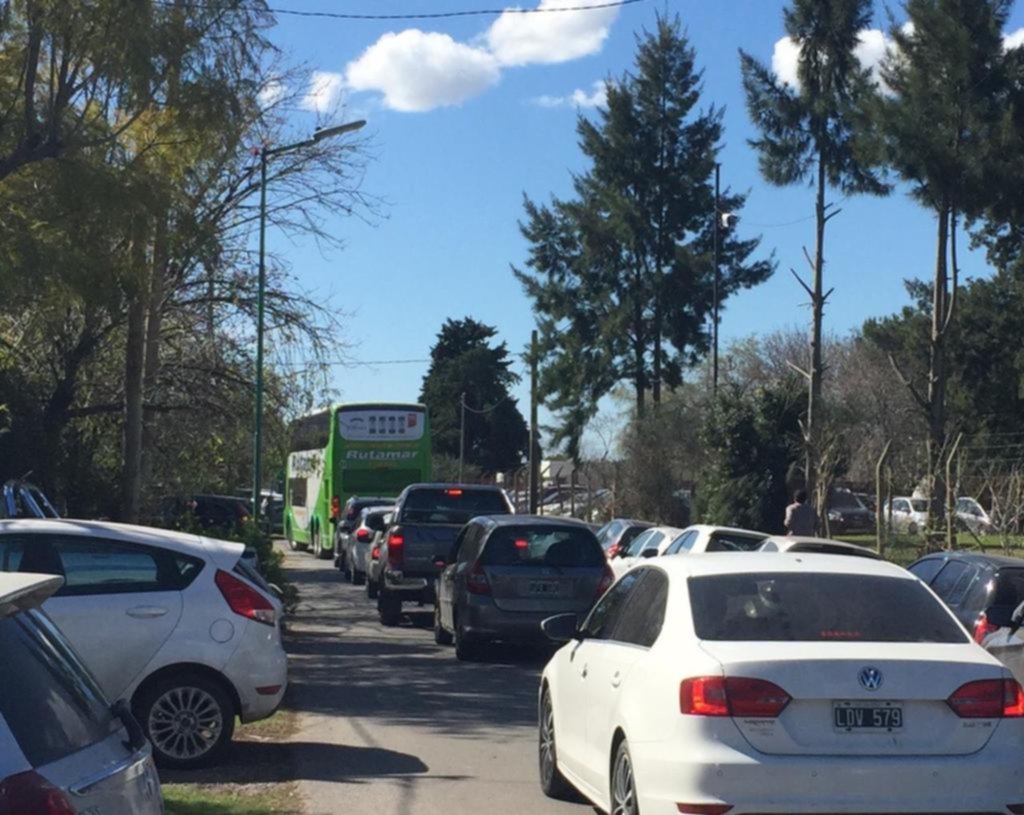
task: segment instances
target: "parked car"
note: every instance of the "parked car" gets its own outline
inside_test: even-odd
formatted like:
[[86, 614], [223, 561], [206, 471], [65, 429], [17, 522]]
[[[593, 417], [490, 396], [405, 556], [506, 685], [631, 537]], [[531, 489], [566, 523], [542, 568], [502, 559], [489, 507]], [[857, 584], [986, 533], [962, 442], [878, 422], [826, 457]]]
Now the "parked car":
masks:
[[682, 530], [663, 551], [663, 555], [688, 554], [698, 554], [708, 552], [733, 552], [756, 551], [766, 537], [765, 533], [746, 529], [707, 525], [693, 525]]
[[957, 499], [955, 506], [955, 511], [958, 522], [963, 528], [976, 535], [989, 534], [996, 531], [996, 526], [989, 514], [976, 499], [967, 496], [963, 496]]
[[431, 603], [435, 602], [435, 583], [441, 569], [438, 561], [446, 558], [459, 532], [466, 523], [476, 516], [513, 514], [513, 508], [505, 492], [496, 486], [449, 484], [416, 484], [406, 487], [398, 498], [392, 522], [382, 539], [378, 555], [380, 564], [377, 599], [380, 622], [387, 627], [399, 623], [403, 602]]
[[712, 553], [701, 557], [669, 557], [643, 563], [620, 578], [581, 623], [572, 613], [548, 618], [542, 627], [553, 640], [565, 643], [543, 670], [539, 696], [539, 766], [542, 791], [553, 798], [572, 794], [573, 786], [604, 813], [781, 813], [864, 812], [990, 813], [1015, 811], [1024, 797], [1020, 782], [1020, 745], [1024, 736], [1024, 689], [995, 658], [974, 644], [955, 618], [920, 582], [896, 565], [871, 559], [767, 554], [748, 557]]
[[597, 531], [597, 538], [603, 549], [607, 558], [611, 559], [617, 555], [620, 550], [625, 548], [642, 532], [653, 527], [654, 523], [621, 518], [616, 518], [608, 522]]
[[877, 503], [877, 496], [871, 493], [857, 492], [853, 494], [867, 509], [873, 513], [877, 513], [878, 504]]
[[381, 549], [387, 530], [391, 527], [394, 517], [394, 507], [383, 514], [384, 533], [378, 535], [372, 543], [367, 561], [366, 591], [368, 599], [376, 601], [382, 576], [383, 563], [381, 559]]
[[680, 534], [683, 530], [667, 526], [657, 526], [649, 529], [639, 534], [626, 549], [621, 549], [615, 557], [609, 560], [614, 574], [619, 577], [643, 559], [657, 556], [663, 553], [667, 548]]
[[539, 624], [549, 615], [566, 612], [584, 614], [612, 583], [613, 574], [595, 535], [585, 524], [568, 519], [513, 515], [472, 519], [460, 532], [446, 560], [447, 564], [439, 577], [434, 619], [435, 642], [454, 645], [458, 660], [474, 659], [484, 645], [495, 640], [526, 643], [545, 640]]
[[55, 518], [60, 517], [57, 511], [40, 488], [28, 482], [12, 478], [3, 484], [0, 505], [0, 518]]
[[342, 553], [347, 537], [352, 534], [359, 524], [362, 510], [370, 507], [393, 506], [395, 502], [395, 497], [351, 496], [342, 508], [336, 526], [334, 536], [334, 564], [340, 569], [344, 569], [345, 564], [342, 558]]
[[1024, 681], [1024, 632], [1011, 632], [1013, 614], [1024, 602], [1024, 559], [970, 552], [937, 552], [923, 557], [908, 567], [911, 572], [931, 587], [981, 645], [1003, 661], [1019, 680]]
[[829, 529], [832, 534], [873, 533], [876, 529], [876, 517], [874, 512], [867, 508], [855, 494], [847, 490], [841, 489], [833, 489], [829, 496], [827, 511]]
[[789, 536], [772, 536], [765, 539], [757, 551], [764, 552], [785, 552], [793, 554], [823, 554], [862, 557], [879, 560], [884, 559], [878, 553], [868, 548], [845, 542], [813, 537]]
[[125, 705], [112, 706], [58, 628], [38, 607], [64, 583], [59, 577], [34, 574], [0, 574], [0, 799], [0, 812], [4, 815], [91, 815], [95, 813], [131, 813], [135, 815], [159, 815], [163, 810], [160, 785], [144, 733]]
[[884, 509], [886, 521], [891, 523], [893, 530], [899, 533], [914, 535], [926, 528], [928, 521], [928, 500], [921, 498], [904, 497], [894, 497], [891, 502], [887, 502]]
[[385, 530], [385, 517], [394, 511], [394, 506], [365, 507], [361, 510], [358, 521], [352, 532], [339, 539], [341, 548], [338, 555], [342, 562], [343, 575], [354, 585], [364, 585], [368, 572], [368, 564], [373, 546], [378, 543]]
[[153, 745], [158, 764], [187, 769], [212, 763], [231, 740], [236, 716], [246, 723], [270, 716], [281, 703], [287, 681], [287, 659], [281, 644], [280, 619], [282, 608], [276, 597], [253, 579], [250, 566], [242, 559], [243, 545], [157, 529], [87, 521], [0, 521], [0, 571], [45, 573], [62, 576], [66, 582], [43, 606], [73, 644], [109, 699], [127, 699]]
[[238, 532], [252, 516], [251, 501], [236, 496], [211, 494], [197, 494], [185, 497], [167, 497], [162, 500], [155, 520], [158, 525], [169, 528], [181, 527], [192, 528], [197, 527], [205, 531]]

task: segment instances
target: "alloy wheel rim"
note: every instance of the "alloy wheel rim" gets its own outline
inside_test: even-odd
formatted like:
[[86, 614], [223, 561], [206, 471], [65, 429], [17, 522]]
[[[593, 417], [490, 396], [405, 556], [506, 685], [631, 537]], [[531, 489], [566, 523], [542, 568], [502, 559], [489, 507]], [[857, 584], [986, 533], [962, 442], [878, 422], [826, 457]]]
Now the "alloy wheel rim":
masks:
[[224, 721], [220, 706], [211, 694], [201, 688], [191, 687], [178, 687], [167, 691], [156, 700], [150, 710], [148, 718], [148, 730], [154, 746], [167, 756], [180, 760], [189, 760], [197, 758], [209, 752], [217, 743], [223, 730]]
[[613, 806], [611, 815], [636, 815], [635, 791], [631, 763], [628, 753], [624, 750], [617, 756], [613, 778]]
[[548, 695], [543, 696], [540, 743], [540, 758], [542, 775], [545, 781], [549, 781], [553, 776], [555, 761], [555, 742], [553, 716], [553, 712]]

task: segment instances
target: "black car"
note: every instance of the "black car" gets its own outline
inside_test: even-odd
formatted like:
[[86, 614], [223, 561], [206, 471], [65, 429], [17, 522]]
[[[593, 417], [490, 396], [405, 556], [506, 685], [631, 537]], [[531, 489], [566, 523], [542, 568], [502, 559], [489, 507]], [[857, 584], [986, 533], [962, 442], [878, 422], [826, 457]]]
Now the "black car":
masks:
[[647, 522], [621, 518], [616, 518], [608, 522], [597, 531], [596, 536], [604, 551], [607, 558], [612, 559], [622, 550], [626, 549], [635, 537], [645, 530], [652, 528], [654, 524]]
[[846, 490], [834, 490], [830, 495], [828, 503], [828, 510], [829, 530], [831, 534], [868, 533], [875, 531], [876, 521], [875, 514], [860, 501], [855, 494]]
[[1019, 680], [1024, 680], [1024, 633], [1016, 632], [1011, 636], [1014, 613], [1024, 602], [1024, 559], [970, 552], [940, 552], [924, 556], [908, 568], [912, 573], [929, 585], [971, 633], [976, 641], [1005, 663]]
[[235, 496], [211, 494], [197, 494], [190, 497], [169, 497], [162, 500], [156, 520], [159, 525], [173, 527], [190, 527], [197, 526], [205, 532], [239, 532], [252, 516], [250, 501]]

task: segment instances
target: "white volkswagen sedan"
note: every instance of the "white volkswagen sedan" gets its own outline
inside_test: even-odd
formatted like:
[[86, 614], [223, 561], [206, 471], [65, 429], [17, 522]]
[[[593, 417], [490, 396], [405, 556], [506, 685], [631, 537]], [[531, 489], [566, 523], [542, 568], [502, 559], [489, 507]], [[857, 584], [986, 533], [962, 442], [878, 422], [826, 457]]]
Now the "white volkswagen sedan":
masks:
[[242, 557], [244, 545], [155, 529], [82, 520], [0, 520], [0, 571], [45, 573], [64, 577], [64, 585], [42, 606], [77, 650], [109, 699], [127, 699], [152, 745], [158, 764], [189, 769], [211, 763], [231, 740], [236, 716], [245, 723], [272, 715], [281, 702], [287, 683], [287, 658], [282, 647], [280, 628], [281, 604]]
[[866, 559], [815, 555], [764, 554], [751, 557], [711, 554], [697, 558], [660, 558], [631, 569], [601, 599], [578, 628], [570, 615], [551, 618], [542, 625], [552, 639], [568, 639], [545, 668], [540, 689], [539, 761], [542, 789], [557, 798], [576, 788], [602, 810], [617, 815], [739, 815], [761, 813], [1024, 813], [1024, 692], [1005, 667], [973, 642], [963, 627], [922, 582], [893, 564]]

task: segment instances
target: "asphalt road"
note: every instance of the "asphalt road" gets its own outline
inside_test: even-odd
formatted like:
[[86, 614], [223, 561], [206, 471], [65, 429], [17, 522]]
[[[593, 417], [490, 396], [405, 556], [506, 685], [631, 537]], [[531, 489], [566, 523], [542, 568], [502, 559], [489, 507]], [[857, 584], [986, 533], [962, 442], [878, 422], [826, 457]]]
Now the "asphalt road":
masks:
[[317, 561], [305, 553], [288, 553], [287, 566], [301, 593], [301, 604], [289, 624], [290, 676], [289, 704], [300, 712], [300, 728], [291, 749], [292, 766], [310, 815], [332, 815], [343, 812], [373, 815], [460, 815], [467, 812], [488, 815], [590, 815], [589, 805], [554, 802], [542, 796], [537, 782], [536, 703], [538, 680], [546, 655], [525, 651], [497, 650], [480, 663], [459, 663], [451, 648], [435, 645], [432, 635], [432, 607], [411, 608], [400, 627], [388, 629], [378, 623], [375, 604], [366, 599], [365, 588], [348, 585], [329, 561]]

